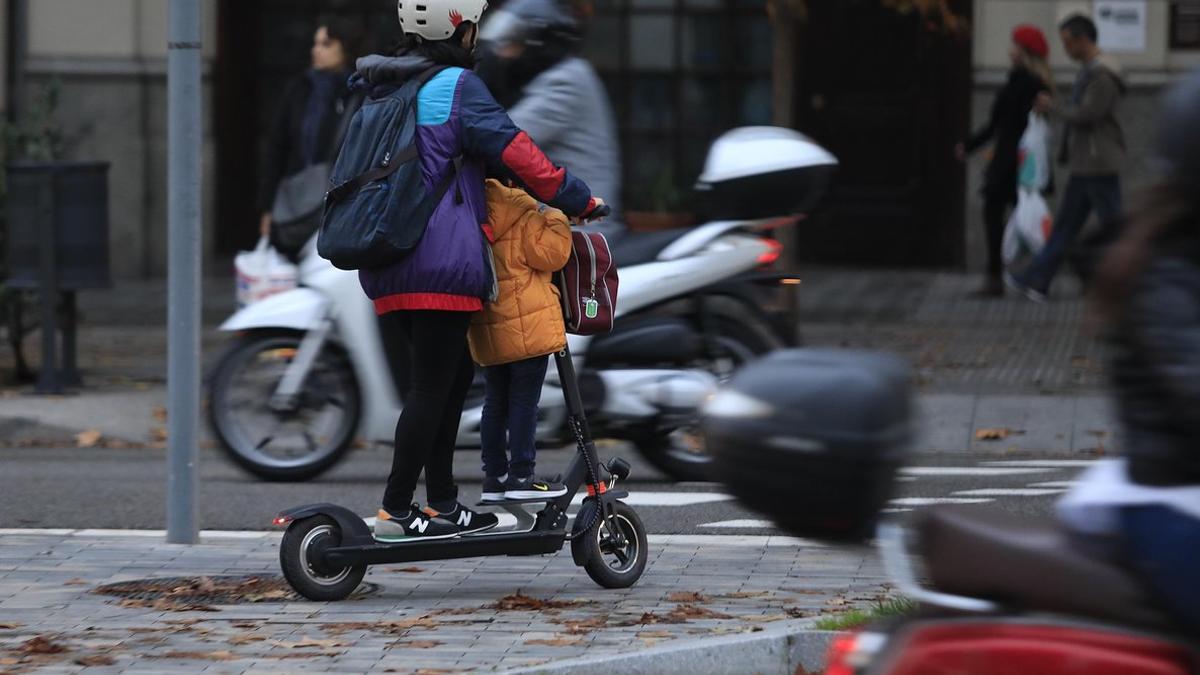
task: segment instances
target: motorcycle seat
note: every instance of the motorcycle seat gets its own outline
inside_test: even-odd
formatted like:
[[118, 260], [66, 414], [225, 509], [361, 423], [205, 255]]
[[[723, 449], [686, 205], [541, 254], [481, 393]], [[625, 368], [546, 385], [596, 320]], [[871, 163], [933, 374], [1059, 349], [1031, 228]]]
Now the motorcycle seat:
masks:
[[1017, 609], [1067, 614], [1158, 630], [1171, 630], [1172, 624], [1132, 574], [1112, 563], [1087, 555], [1065, 530], [1050, 518], [1037, 520], [982, 508], [950, 507], [924, 510], [915, 516], [916, 551], [924, 561], [930, 581], [937, 590], [951, 594], [991, 600]]
[[625, 231], [615, 236], [607, 238], [614, 259], [618, 267], [629, 266], [653, 262], [664, 249], [691, 231], [691, 227], [647, 232], [637, 232]]

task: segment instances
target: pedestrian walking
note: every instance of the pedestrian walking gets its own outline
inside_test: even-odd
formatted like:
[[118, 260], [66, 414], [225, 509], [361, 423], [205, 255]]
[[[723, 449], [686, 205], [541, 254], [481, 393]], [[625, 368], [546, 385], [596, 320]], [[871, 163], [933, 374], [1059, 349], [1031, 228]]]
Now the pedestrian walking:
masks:
[[[366, 29], [356, 20], [330, 15], [319, 20], [311, 49], [311, 67], [286, 88], [271, 124], [265, 144], [259, 193], [260, 234], [270, 238], [274, 248], [293, 258], [319, 227], [321, 199], [327, 187], [329, 166], [335, 158], [346, 125], [361, 103], [361, 98], [348, 89], [348, 80], [356, 60], [365, 49]], [[313, 167], [324, 167], [324, 171], [308, 171]]]
[[1059, 160], [1067, 165], [1070, 173], [1048, 241], [1029, 266], [1019, 274], [1005, 276], [1009, 285], [1031, 299], [1042, 302], [1046, 297], [1051, 283], [1093, 210], [1100, 219], [1101, 235], [1096, 241], [1112, 240], [1122, 208], [1119, 172], [1125, 160], [1126, 147], [1123, 130], [1117, 118], [1117, 108], [1127, 89], [1118, 64], [1098, 49], [1096, 24], [1086, 16], [1076, 15], [1065, 20], [1059, 27], [1065, 52], [1082, 66], [1076, 78], [1069, 100], [1059, 100], [1046, 93], [1039, 94], [1034, 108], [1064, 123]]
[[955, 151], [961, 161], [989, 142], [994, 140], [991, 160], [986, 169], [982, 191], [984, 202], [983, 212], [988, 254], [986, 276], [983, 286], [973, 294], [982, 297], [1000, 297], [1004, 296], [1002, 246], [1008, 210], [1017, 203], [1018, 147], [1027, 126], [1029, 114], [1039, 93], [1054, 91], [1053, 77], [1047, 62], [1050, 46], [1041, 30], [1031, 25], [1019, 25], [1013, 31], [1009, 53], [1012, 66], [1005, 84], [997, 93], [987, 124], [973, 135], [966, 143], [960, 143]]
[[[585, 183], [566, 170], [553, 164], [523, 130], [519, 129], [473, 71], [479, 21], [487, 5], [486, 0], [427, 0], [422, 5], [404, 0], [397, 4], [403, 38], [391, 56], [373, 55], [359, 60], [353, 83], [374, 98], [385, 96], [408, 80], [441, 65], [417, 93], [417, 158], [427, 184], [436, 185], [449, 175], [454, 175], [416, 246], [397, 263], [359, 270], [360, 283], [379, 314], [394, 313], [411, 349], [408, 358], [411, 386], [396, 428], [392, 468], [374, 528], [375, 537], [388, 541], [446, 538], [489, 529], [499, 523], [495, 514], [476, 512], [458, 502], [458, 490], [453, 477], [453, 457], [461, 414], [474, 373], [467, 337], [472, 315], [507, 289], [497, 289], [490, 248], [493, 239], [484, 191], [485, 171], [513, 180], [539, 200], [582, 220], [607, 209]], [[428, 507], [423, 509], [412, 500], [421, 471], [425, 472]]]

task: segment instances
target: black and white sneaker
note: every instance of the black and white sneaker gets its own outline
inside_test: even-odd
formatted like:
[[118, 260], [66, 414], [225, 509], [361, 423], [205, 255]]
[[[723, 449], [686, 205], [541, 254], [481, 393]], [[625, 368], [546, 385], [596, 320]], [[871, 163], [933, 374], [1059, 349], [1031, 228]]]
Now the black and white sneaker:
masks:
[[481, 501], [486, 502], [497, 502], [506, 500], [506, 482], [496, 477], [485, 477], [482, 484]]
[[532, 476], [523, 478], [510, 475], [506, 484], [505, 495], [506, 499], [513, 500], [552, 499], [564, 495], [567, 491], [566, 486], [561, 483], [537, 479]]
[[458, 534], [468, 534], [481, 532], [496, 527], [499, 523], [499, 518], [494, 514], [490, 513], [476, 512], [460, 504], [456, 504], [455, 509], [449, 512], [443, 513], [437, 511], [431, 507], [425, 507], [424, 513], [432, 518], [436, 518], [449, 523], [458, 529]]
[[407, 514], [402, 516], [394, 515], [383, 509], [378, 510], [373, 532], [375, 539], [384, 542], [422, 541], [452, 538], [460, 534], [459, 528], [447, 522], [431, 518], [427, 513], [421, 510], [417, 504], [413, 504]]

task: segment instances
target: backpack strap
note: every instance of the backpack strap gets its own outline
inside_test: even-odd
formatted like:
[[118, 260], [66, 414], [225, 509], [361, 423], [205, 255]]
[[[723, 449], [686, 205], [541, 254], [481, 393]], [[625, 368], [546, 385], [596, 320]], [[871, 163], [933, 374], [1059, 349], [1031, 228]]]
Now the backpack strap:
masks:
[[[370, 183], [385, 179], [405, 164], [417, 158], [419, 153], [415, 144], [394, 157], [387, 158], [382, 166], [367, 171], [330, 189], [326, 194], [325, 199], [326, 208], [335, 204]], [[420, 90], [435, 76], [449, 67], [444, 65], [437, 65], [426, 69], [410, 80], [416, 84], [412, 105], [416, 105]], [[436, 188], [436, 198], [439, 202], [459, 172], [462, 162], [462, 156], [454, 158], [452, 169]], [[462, 203], [460, 193], [457, 202]]]

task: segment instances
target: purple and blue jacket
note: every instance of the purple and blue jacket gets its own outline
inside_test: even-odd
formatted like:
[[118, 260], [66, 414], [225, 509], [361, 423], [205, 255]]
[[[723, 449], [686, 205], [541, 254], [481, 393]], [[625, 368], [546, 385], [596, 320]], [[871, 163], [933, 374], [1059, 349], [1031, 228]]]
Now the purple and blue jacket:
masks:
[[[461, 68], [446, 68], [423, 86], [418, 95], [417, 144], [425, 188], [432, 190], [454, 167], [454, 159], [463, 158], [457, 179], [434, 210], [423, 237], [411, 253], [397, 263], [377, 269], [359, 270], [360, 283], [379, 314], [403, 310], [479, 311], [496, 283], [490, 260], [491, 233], [487, 221], [484, 181], [487, 176], [513, 179], [534, 197], [575, 217], [588, 213], [596, 205], [588, 186], [562, 168], [554, 166], [522, 130], [518, 129], [474, 72]], [[351, 87], [365, 89], [373, 96], [382, 95], [434, 64], [420, 57], [387, 57], [375, 55], [360, 59]]]

